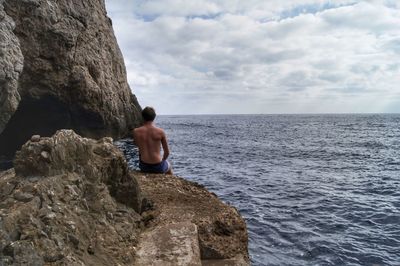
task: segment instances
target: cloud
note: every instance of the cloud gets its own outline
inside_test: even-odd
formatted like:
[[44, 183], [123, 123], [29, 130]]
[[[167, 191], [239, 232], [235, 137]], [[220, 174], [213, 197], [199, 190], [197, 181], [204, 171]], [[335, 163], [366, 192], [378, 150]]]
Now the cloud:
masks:
[[[234, 113], [353, 112], [384, 112], [386, 105], [393, 109], [393, 97], [399, 97], [400, 57], [400, 5], [395, 1], [349, 1], [291, 0], [283, 1], [195, 0], [191, 1], [177, 0], [106, 0], [108, 14], [112, 19], [117, 38], [126, 60], [129, 82], [142, 105], [153, 105], [163, 113]], [[372, 108], [371, 101], [381, 101], [376, 107]]]

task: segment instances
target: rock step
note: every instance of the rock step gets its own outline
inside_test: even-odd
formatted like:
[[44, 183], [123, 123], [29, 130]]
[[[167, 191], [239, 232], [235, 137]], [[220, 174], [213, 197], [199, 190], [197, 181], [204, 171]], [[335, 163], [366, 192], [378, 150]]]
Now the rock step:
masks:
[[210, 260], [201, 260], [202, 266], [248, 266], [249, 264], [249, 263], [245, 261], [243, 257], [239, 256], [238, 257], [230, 259], [226, 259]]
[[136, 265], [149, 266], [174, 266], [179, 265], [198, 266], [202, 265], [199, 246], [197, 226], [195, 224], [188, 222], [181, 222], [183, 223], [170, 224], [156, 228], [143, 234], [138, 248], [137, 255]]

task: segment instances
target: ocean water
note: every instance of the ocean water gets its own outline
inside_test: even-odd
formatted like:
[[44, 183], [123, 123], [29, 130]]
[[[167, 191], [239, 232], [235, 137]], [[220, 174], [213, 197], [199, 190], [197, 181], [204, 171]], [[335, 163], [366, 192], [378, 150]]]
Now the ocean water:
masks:
[[[246, 220], [249, 233], [249, 248], [252, 265], [400, 265], [400, 115], [219, 115], [205, 116], [159, 116], [155, 122], [166, 131], [171, 151], [170, 161], [172, 162], [175, 174], [200, 183], [215, 193], [224, 201], [237, 207]], [[137, 150], [127, 141], [119, 141], [118, 145], [123, 149], [132, 168], [137, 168]]]

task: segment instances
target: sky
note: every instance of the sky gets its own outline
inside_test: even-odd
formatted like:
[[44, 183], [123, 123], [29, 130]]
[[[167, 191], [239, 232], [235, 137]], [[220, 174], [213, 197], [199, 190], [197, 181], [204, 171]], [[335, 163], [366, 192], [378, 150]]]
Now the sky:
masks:
[[263, 114], [288, 113], [400, 113], [400, 1], [396, 0], [337, 0], [333, 1], [321, 0], [119, 0], [106, 0], [108, 16], [112, 19], [115, 33], [125, 61], [130, 86], [142, 106], [154, 106], [159, 114]]

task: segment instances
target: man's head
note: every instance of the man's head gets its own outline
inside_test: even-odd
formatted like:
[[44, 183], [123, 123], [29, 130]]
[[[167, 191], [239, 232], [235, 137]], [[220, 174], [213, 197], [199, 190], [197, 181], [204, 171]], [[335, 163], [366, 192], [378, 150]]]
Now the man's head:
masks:
[[154, 120], [156, 116], [156, 114], [154, 108], [148, 106], [146, 107], [142, 110], [142, 116], [145, 122], [150, 122], [154, 121]]

